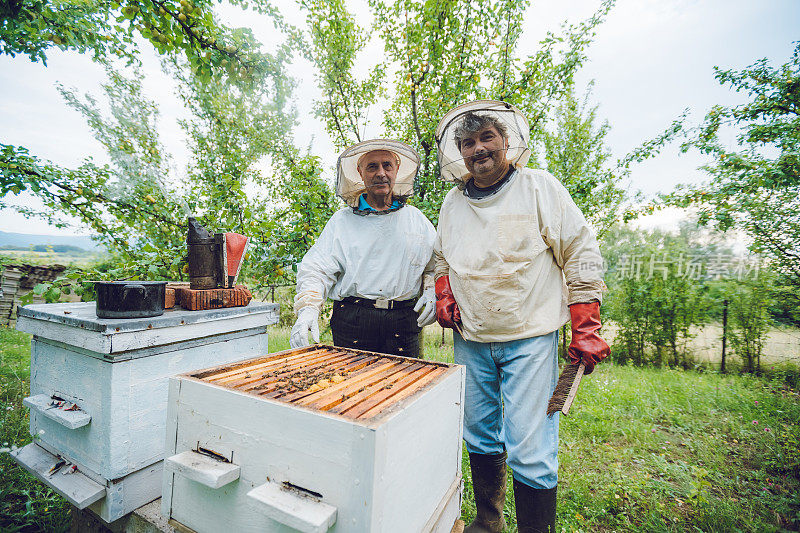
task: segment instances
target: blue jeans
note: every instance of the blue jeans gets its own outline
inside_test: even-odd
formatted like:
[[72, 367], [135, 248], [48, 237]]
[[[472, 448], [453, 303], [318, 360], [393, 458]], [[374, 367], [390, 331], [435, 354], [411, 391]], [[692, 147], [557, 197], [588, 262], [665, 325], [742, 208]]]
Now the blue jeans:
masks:
[[454, 334], [455, 362], [466, 366], [464, 437], [469, 453], [497, 454], [508, 451], [507, 462], [516, 480], [534, 488], [548, 489], [556, 486], [558, 465], [558, 412], [551, 418], [546, 415], [546, 408], [558, 379], [557, 345], [558, 330], [549, 334], [507, 342], [482, 343], [464, 340], [459, 334]]

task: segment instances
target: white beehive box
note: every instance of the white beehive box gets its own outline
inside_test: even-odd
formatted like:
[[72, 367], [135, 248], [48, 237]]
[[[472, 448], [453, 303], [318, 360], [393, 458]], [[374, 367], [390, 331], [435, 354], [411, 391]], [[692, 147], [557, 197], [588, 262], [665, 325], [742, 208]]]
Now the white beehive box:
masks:
[[[105, 521], [113, 521], [160, 496], [169, 376], [211, 365], [238, 361], [268, 352], [266, 325], [277, 323], [278, 305], [253, 303], [246, 307], [191, 312], [179, 309], [167, 311], [160, 317], [133, 319], [100, 319], [96, 317], [94, 303], [81, 303], [30, 305], [19, 310], [17, 329], [33, 334], [31, 349], [31, 395], [23, 401], [30, 409], [30, 430], [37, 440], [14, 454], [15, 459], [79, 508], [89, 507]], [[77, 465], [77, 473], [47, 473], [60, 458]], [[61, 408], [52, 406], [54, 397], [65, 400]]]
[[204, 532], [228, 531], [391, 532], [449, 531], [460, 514], [462, 481], [460, 471], [465, 367], [319, 345], [174, 377], [170, 380], [167, 437], [162, 513], [180, 528]]

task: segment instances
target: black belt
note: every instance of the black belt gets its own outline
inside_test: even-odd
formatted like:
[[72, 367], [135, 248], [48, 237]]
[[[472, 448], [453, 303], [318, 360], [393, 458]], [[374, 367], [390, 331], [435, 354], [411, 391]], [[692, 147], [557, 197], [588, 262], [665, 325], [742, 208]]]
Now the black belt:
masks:
[[412, 307], [416, 304], [416, 299], [403, 300], [399, 301], [397, 300], [379, 299], [375, 300], [359, 297], [346, 297], [341, 300], [342, 303], [370, 308], [385, 309], [403, 309]]

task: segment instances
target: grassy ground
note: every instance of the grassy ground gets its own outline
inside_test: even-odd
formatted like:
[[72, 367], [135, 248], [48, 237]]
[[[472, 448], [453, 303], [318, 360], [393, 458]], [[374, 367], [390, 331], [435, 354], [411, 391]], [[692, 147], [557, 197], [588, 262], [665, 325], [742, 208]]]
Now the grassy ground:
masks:
[[[67, 531], [69, 527], [69, 506], [66, 501], [48, 489], [14, 463], [6, 453], [0, 453], [0, 532], [32, 531]], [[3, 450], [27, 444], [30, 440], [27, 409], [22, 406], [22, 400], [29, 392], [30, 336], [4, 327], [0, 327], [0, 446]]]
[[[572, 414], [561, 422], [558, 525], [564, 531], [775, 531], [800, 529], [800, 395], [777, 382], [763, 378], [613, 366], [605, 363], [583, 382]], [[55, 531], [67, 529], [67, 505], [14, 465], [5, 454], [0, 454], [0, 531]], [[0, 328], [0, 444], [19, 447], [29, 442], [26, 414], [20, 403], [28, 389], [29, 336]], [[444, 347], [441, 343], [441, 330], [436, 326], [425, 329], [426, 358], [452, 362], [452, 341], [448, 332]], [[466, 454], [463, 466], [466, 483], [462, 510], [465, 521], [475, 515]], [[271, 330], [270, 349], [276, 351], [288, 348], [288, 329]], [[515, 531], [513, 499], [509, 477], [509, 496], [505, 511], [510, 531]], [[323, 334], [323, 342], [330, 341], [329, 332]]]

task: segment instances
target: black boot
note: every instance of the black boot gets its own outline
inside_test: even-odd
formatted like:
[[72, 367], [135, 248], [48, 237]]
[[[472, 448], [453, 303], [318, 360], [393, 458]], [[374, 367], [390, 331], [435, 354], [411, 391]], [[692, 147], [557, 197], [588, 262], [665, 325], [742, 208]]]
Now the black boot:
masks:
[[513, 484], [516, 508], [517, 527], [519, 533], [556, 533], [556, 508], [557, 486], [550, 489], [536, 489], [514, 479]]
[[502, 533], [505, 528], [505, 522], [503, 514], [506, 492], [506, 461], [507, 453], [491, 455], [473, 453], [469, 454], [473, 488], [476, 506], [476, 516], [472, 523], [465, 529], [463, 533]]

